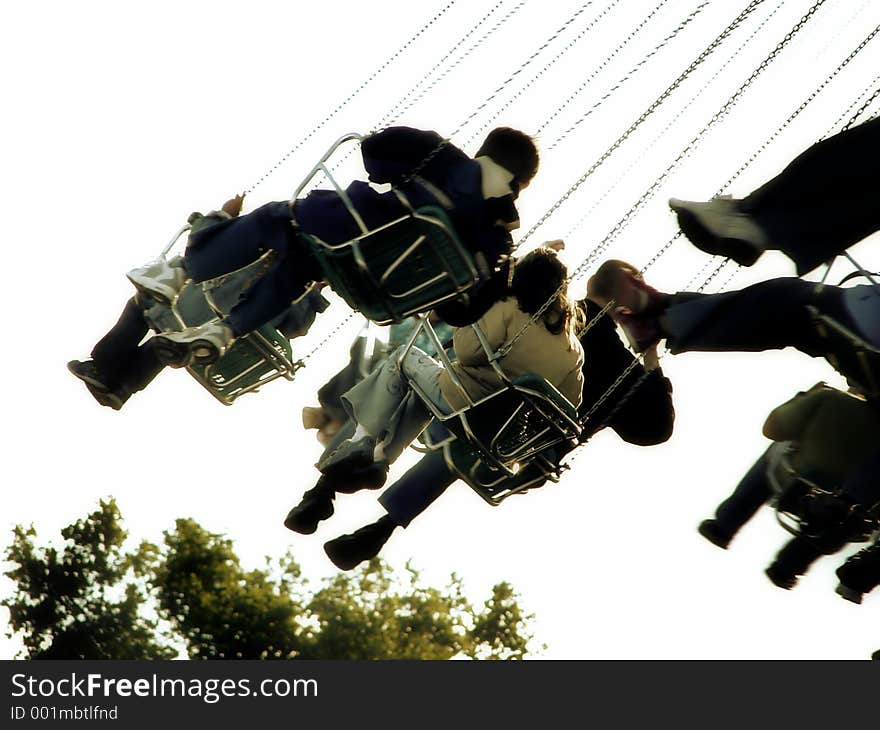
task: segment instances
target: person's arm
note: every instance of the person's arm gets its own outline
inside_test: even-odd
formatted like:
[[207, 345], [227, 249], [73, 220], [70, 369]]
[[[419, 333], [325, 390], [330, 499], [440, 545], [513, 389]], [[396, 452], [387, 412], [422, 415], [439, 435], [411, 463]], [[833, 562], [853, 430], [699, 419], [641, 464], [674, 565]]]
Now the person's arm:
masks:
[[453, 147], [434, 131], [425, 131], [403, 126], [387, 128], [364, 138], [361, 145], [361, 149], [364, 165], [370, 180], [375, 183], [398, 183], [419, 166], [430, 164], [428, 158], [444, 153], [447, 147]]

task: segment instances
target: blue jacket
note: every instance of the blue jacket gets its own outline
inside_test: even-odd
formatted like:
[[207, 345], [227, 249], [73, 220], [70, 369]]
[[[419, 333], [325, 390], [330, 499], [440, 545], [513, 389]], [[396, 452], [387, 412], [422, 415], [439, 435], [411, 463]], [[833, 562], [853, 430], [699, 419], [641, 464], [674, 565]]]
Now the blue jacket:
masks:
[[[439, 205], [446, 208], [462, 242], [474, 253], [482, 251], [491, 267], [512, 248], [509, 229], [517, 224], [518, 216], [515, 206], [516, 189], [498, 197], [483, 198], [482, 165], [435, 133], [406, 127], [391, 127], [364, 138], [361, 149], [364, 165], [371, 183], [390, 184], [405, 194], [413, 206]], [[316, 190], [296, 202], [295, 218], [302, 230], [332, 244], [342, 243], [360, 234], [360, 230], [334, 190]], [[381, 193], [362, 180], [348, 186], [346, 191], [369, 229], [406, 214], [407, 210], [392, 191]], [[440, 196], [435, 196], [430, 187], [439, 188]]]

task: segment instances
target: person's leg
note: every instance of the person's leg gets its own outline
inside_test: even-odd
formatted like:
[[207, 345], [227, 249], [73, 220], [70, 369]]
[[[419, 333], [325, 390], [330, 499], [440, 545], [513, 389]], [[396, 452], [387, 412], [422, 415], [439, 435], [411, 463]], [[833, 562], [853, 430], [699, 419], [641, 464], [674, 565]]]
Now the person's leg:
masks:
[[782, 172], [742, 200], [716, 198], [707, 202], [694, 202], [672, 199], [669, 204], [677, 214], [682, 232], [700, 249], [711, 254], [727, 256], [746, 266], [753, 264], [767, 248], [781, 250], [795, 262], [799, 276], [806, 273], [880, 228], [880, 208], [876, 204], [880, 191], [880, 179], [875, 172], [880, 164], [880, 120], [873, 120], [852, 129], [833, 136], [812, 146], [792, 161]]
[[768, 449], [750, 468], [740, 481], [732, 494], [718, 506], [714, 519], [705, 521], [698, 527], [701, 534], [719, 547], [725, 548], [743, 525], [751, 519], [760, 507], [768, 501], [771, 495], [771, 488], [767, 477], [768, 457]]
[[457, 478], [450, 470], [441, 451], [436, 451], [428, 454], [383, 492], [379, 498], [379, 502], [385, 509], [396, 526], [407, 527], [413, 519], [429, 507]]
[[774, 560], [765, 572], [772, 582], [779, 587], [789, 590], [795, 586], [799, 576], [805, 574], [808, 569], [823, 553], [810, 541], [803, 537], [799, 536], [789, 540], [786, 544], [777, 554]]
[[448, 468], [441, 451], [429, 453], [382, 494], [379, 500], [388, 513], [378, 520], [357, 530], [353, 533], [341, 536], [325, 543], [324, 548], [327, 555], [336, 566], [343, 570], [350, 570], [365, 561], [377, 556], [397, 527], [407, 527], [413, 519], [430, 506], [457, 478]]
[[117, 322], [93, 348], [91, 352], [91, 357], [99, 371], [107, 376], [111, 384], [116, 384], [120, 379], [121, 374], [126, 371], [141, 342], [150, 330], [137, 301], [133, 296], [126, 304]]
[[[319, 468], [326, 474], [367, 466], [374, 462], [374, 453], [380, 449], [383, 453], [378, 457], [391, 464], [431, 421], [431, 413], [412, 392], [398, 362], [403, 348], [399, 348], [368, 376], [343, 395], [343, 402], [347, 411], [358, 425], [351, 439], [343, 443], [328, 457], [319, 462]], [[440, 409], [448, 408], [439, 389], [439, 377], [443, 370], [442, 365], [415, 347], [406, 356], [403, 366], [407, 377], [417, 382]]]
[[91, 354], [92, 359], [84, 362], [72, 361], [68, 364], [68, 369], [86, 383], [89, 390], [99, 403], [119, 410], [132, 393], [145, 387], [162, 368], [151, 348], [139, 344], [150, 330], [135, 296], [127, 302], [117, 322], [93, 348]]
[[688, 351], [761, 351], [794, 347], [811, 356], [826, 355], [823, 338], [819, 335], [807, 306], [811, 305], [848, 327], [856, 327], [843, 303], [842, 290], [828, 285], [817, 294], [815, 284], [794, 278], [781, 278], [759, 283], [738, 291], [698, 296], [687, 294], [675, 295], [659, 319], [660, 327], [673, 354]]
[[880, 584], [880, 542], [875, 542], [848, 559], [844, 564], [837, 569], [836, 574], [841, 584], [853, 594], [860, 598], [862, 594], [868, 593]]

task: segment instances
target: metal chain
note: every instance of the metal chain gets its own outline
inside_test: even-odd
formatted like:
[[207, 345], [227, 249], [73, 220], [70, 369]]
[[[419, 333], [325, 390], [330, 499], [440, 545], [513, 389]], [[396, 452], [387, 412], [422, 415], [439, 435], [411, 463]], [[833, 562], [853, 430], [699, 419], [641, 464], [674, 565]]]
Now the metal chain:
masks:
[[667, 45], [707, 6], [709, 2], [704, 2], [693, 11], [668, 35], [619, 80], [570, 127], [554, 140], [549, 147], [550, 150], [554, 149], [563, 141], [619, 88], [626, 82], [655, 55]]
[[[706, 132], [727, 113], [724, 109], [712, 118], [709, 122], [691, 142], [640, 197], [624, 216], [595, 248], [584, 259], [576, 270], [572, 278], [579, 278], [584, 272], [587, 266], [611, 245], [627, 227], [637, 213], [648, 201], [665, 179], [692, 150]], [[646, 149], [650, 149], [658, 143], [690, 107], [742, 52], [782, 7], [781, 2], [765, 17], [757, 27], [729, 56], [708, 80], [700, 84], [700, 88], [681, 108], [654, 139], [648, 144]], [[642, 156], [638, 155], [619, 179], [609, 188], [604, 193], [588, 212], [566, 233], [566, 237], [582, 225], [589, 215], [601, 202], [626, 176], [630, 169], [638, 163]], [[643, 272], [659, 258], [671, 243], [667, 243], [641, 271]]]
[[[487, 31], [451, 65], [418, 94], [415, 93], [424, 82], [432, 74], [461, 46], [462, 42], [473, 34], [497, 9], [506, 0], [500, 0], [493, 9], [479, 20], [475, 26], [438, 61], [425, 77], [407, 92], [395, 106], [400, 106], [401, 102], [407, 102], [398, 110], [389, 112], [373, 127], [374, 131], [388, 126], [416, 104], [473, 53], [491, 36], [512, 17], [527, 4], [527, 0], [521, 0]], [[354, 154], [355, 149], [352, 148], [336, 160], [330, 170], [334, 171]], [[316, 179], [310, 188], [320, 183]]]
[[354, 318], [360, 313], [355, 310], [351, 310], [341, 322], [340, 322], [324, 337], [322, 341], [298, 361], [299, 367], [305, 367], [306, 362], [316, 353], [324, 348], [327, 342], [332, 339]]
[[[613, 151], [623, 143], [636, 127], [644, 121], [682, 82], [685, 78], [717, 48], [720, 43], [764, 0], [753, 0], [749, 5], [688, 67], [661, 95], [600, 158], [550, 209], [529, 231], [518, 243], [518, 247], [541, 225], [545, 222], [593, 171], [608, 158]], [[494, 359], [498, 360], [506, 356], [530, 327], [535, 324], [546, 311], [567, 288], [568, 280], [557, 289], [506, 344], [496, 352]], [[575, 274], [582, 269], [586, 262], [582, 262], [576, 269]], [[590, 327], [586, 327], [579, 334], [585, 333]]]
[[[795, 120], [818, 95], [852, 60], [880, 31], [879, 24], [838, 66], [780, 126], [719, 189], [718, 195], [731, 185], [779, 135], [786, 128]], [[730, 259], [723, 259], [696, 290], [701, 293], [720, 273], [729, 263]], [[846, 124], [841, 131], [849, 129], [880, 93], [879, 87], [871, 97], [866, 101]], [[839, 119], [824, 133], [823, 138], [836, 128]]]
[[478, 48], [508, 20], [526, 5], [526, 0], [521, 0], [511, 9], [491, 28], [484, 33], [475, 43], [441, 74], [434, 79], [431, 83], [419, 92], [420, 87], [440, 69], [443, 65], [465, 42], [499, 10], [506, 0], [499, 0], [446, 54], [445, 53], [418, 83], [399, 99], [397, 103], [380, 120], [374, 129], [381, 129], [400, 117], [419, 101], [464, 60]]
[[601, 156], [598, 160], [591, 165], [529, 230], [520, 240], [516, 246], [520, 246], [531, 237], [537, 229], [547, 221], [595, 171], [602, 164], [625, 142], [637, 127], [655, 111], [682, 83], [736, 28], [763, 0], [752, 0], [749, 4], [724, 31], [710, 43], [685, 70], [636, 120]]
[[[472, 112], [453, 130], [449, 137], [454, 136], [476, 117], [520, 74], [554, 41], [591, 5], [593, 0], [588, 0], [555, 31], [498, 87]], [[399, 185], [403, 185], [413, 180], [450, 142], [450, 138], [444, 138], [412, 171]]]
[[309, 140], [358, 95], [387, 68], [408, 49], [459, 0], [449, 0], [445, 6], [438, 12], [407, 41], [381, 65], [375, 70], [341, 102], [324, 117], [313, 129], [304, 136], [259, 178], [243, 190], [244, 195], [249, 194], [269, 177]]
[[536, 135], [540, 135], [544, 130], [594, 79], [635, 37], [660, 10], [669, 0], [662, 0], [629, 34], [583, 81], [574, 91], [568, 94], [566, 100], [536, 129]]
[[[801, 30], [811, 17], [826, 0], [818, 0], [800, 20], [784, 37], [735, 92], [700, 131], [685, 147], [667, 168], [642, 195], [634, 206], [630, 209], [581, 266], [591, 263], [610, 243], [619, 231], [646, 202], [668, 176], [698, 143], [704, 134], [713, 126], [725, 116], [749, 87], [777, 56], [797, 32]], [[801, 110], [807, 105], [803, 104]]]
[[527, 82], [489, 117], [479, 128], [475, 130], [465, 142], [466, 145], [471, 142], [487, 129], [489, 125], [497, 119], [515, 100], [519, 98], [533, 85], [569, 51], [587, 35], [621, 0], [612, 0], [609, 5], [605, 8], [594, 18], [574, 37]]

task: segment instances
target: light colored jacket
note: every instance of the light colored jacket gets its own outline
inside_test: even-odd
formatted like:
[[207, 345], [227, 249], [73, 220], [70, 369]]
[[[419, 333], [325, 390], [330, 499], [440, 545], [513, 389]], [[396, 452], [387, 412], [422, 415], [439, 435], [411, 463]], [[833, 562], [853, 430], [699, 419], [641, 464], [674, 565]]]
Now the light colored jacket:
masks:
[[[540, 320], [530, 325], [499, 364], [508, 377], [532, 373], [542, 376], [554, 386], [576, 407], [580, 404], [583, 387], [582, 367], [584, 362], [584, 354], [580, 343], [573, 333], [565, 332], [553, 335]], [[502, 386], [472, 328], [468, 326], [456, 329], [453, 340], [457, 359], [452, 368], [474, 401], [483, 397]], [[509, 343], [531, 321], [531, 316], [521, 311], [515, 298], [510, 297], [495, 303], [477, 323], [493, 351]], [[454, 409], [465, 407], [466, 402], [447, 371], [440, 375], [439, 384], [444, 397]]]

